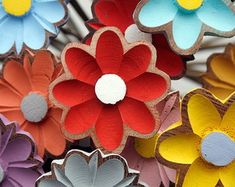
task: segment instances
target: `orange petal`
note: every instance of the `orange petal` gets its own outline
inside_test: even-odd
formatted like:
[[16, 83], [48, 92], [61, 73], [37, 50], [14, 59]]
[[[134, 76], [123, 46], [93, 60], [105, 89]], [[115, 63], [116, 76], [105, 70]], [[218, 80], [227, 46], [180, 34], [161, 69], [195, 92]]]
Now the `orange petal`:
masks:
[[54, 72], [54, 64], [55, 60], [53, 56], [50, 52], [46, 51], [41, 51], [37, 52], [34, 58], [34, 61], [32, 65], [32, 79], [31, 79], [34, 92], [35, 91], [39, 91], [46, 94], [48, 91], [48, 87], [51, 81], [52, 81], [52, 77]]
[[224, 100], [228, 98], [234, 91], [235, 93], [235, 87], [234, 90], [219, 88], [215, 87], [211, 87], [207, 89], [211, 92], [217, 97], [222, 100]]
[[15, 121], [21, 125], [24, 123], [25, 119], [20, 109], [15, 109], [17, 110], [14, 110], [2, 112], [1, 113], [11, 121]]
[[28, 77], [31, 77], [32, 71], [31, 60], [30, 62], [31, 59], [29, 58], [31, 58], [29, 54], [27, 53], [26, 53], [23, 59], [23, 66], [26, 73]]
[[19, 62], [13, 60], [6, 62], [6, 63], [3, 69], [3, 78], [14, 88], [21, 94], [23, 95], [27, 95], [31, 90], [31, 84], [26, 72], [25, 71], [23, 67]]
[[41, 126], [43, 133], [43, 137], [46, 150], [51, 153], [51, 154], [56, 156], [60, 155], [64, 152], [66, 145], [66, 141], [62, 133], [60, 128], [60, 124], [56, 121], [49, 117], [48, 119], [41, 124]]
[[62, 113], [63, 111], [59, 108], [52, 107], [48, 113], [48, 115], [47, 113], [48, 117], [51, 117], [55, 120], [59, 122], [61, 121]]

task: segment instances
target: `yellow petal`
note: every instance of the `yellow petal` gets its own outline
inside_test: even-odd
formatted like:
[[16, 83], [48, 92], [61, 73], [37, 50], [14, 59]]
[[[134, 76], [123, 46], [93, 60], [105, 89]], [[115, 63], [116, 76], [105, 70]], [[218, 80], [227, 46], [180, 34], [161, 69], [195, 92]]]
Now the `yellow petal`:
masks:
[[199, 153], [198, 149], [200, 142], [200, 137], [194, 134], [181, 134], [179, 135], [175, 135], [168, 138], [164, 140], [160, 143], [159, 150], [160, 155], [165, 159], [169, 161], [174, 163], [185, 164], [191, 164], [196, 159], [200, 156]]
[[209, 91], [215, 95], [218, 99], [222, 100], [226, 100], [235, 90], [235, 87], [234, 90], [220, 88], [214, 87], [210, 87], [212, 88], [208, 88]]
[[229, 165], [225, 167], [222, 167], [220, 170], [220, 179], [224, 186], [225, 187], [234, 187], [235, 185], [235, 162], [234, 162]]
[[208, 128], [212, 128], [217, 127], [220, 125], [221, 119], [220, 115], [217, 109], [216, 108], [208, 98], [204, 96], [199, 94], [194, 94], [189, 100], [188, 105], [187, 107], [189, 120], [193, 129], [194, 133], [202, 137], [203, 135], [203, 131]]
[[235, 129], [235, 101], [227, 110], [224, 116], [223, 117], [221, 124], [221, 127], [232, 129]]
[[208, 164], [205, 162], [200, 158], [196, 159], [198, 160], [195, 160], [188, 170], [183, 183], [182, 187], [215, 187], [219, 180], [219, 168]]
[[201, 78], [207, 83], [205, 84], [208, 84], [213, 87], [221, 88], [222, 89], [235, 90], [235, 87], [225, 83], [225, 82], [218, 80], [213, 79], [209, 77], [206, 75]]

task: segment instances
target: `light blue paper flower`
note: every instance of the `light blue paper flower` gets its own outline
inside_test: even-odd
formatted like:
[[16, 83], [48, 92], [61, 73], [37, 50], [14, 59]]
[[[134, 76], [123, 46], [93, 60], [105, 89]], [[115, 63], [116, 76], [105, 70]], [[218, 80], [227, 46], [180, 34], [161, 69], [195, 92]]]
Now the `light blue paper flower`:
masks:
[[226, 37], [230, 37], [235, 35], [235, 4], [230, 0], [162, 0], [142, 0], [138, 6], [134, 15], [140, 29], [147, 32], [159, 32], [164, 31], [167, 33], [169, 41], [173, 49], [179, 53], [184, 54], [191, 54], [195, 52], [200, 46], [201, 41], [204, 34], [208, 34], [221, 36]]
[[[0, 0], [0, 56], [2, 56], [13, 52], [17, 55], [21, 54], [25, 48], [31, 50], [37, 50], [47, 46], [49, 42], [49, 37], [56, 36], [58, 33], [58, 26], [59, 26], [65, 23], [67, 16], [67, 10], [64, 1], [56, 0]], [[27, 6], [21, 4], [27, 2]]]

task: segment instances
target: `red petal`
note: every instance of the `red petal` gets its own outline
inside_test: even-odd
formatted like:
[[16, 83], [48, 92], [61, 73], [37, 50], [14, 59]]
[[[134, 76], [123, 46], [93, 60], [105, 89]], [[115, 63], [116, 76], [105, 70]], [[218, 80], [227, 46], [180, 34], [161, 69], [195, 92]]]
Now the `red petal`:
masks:
[[115, 26], [117, 27], [124, 33], [128, 26], [129, 26], [134, 23], [133, 18], [133, 13], [139, 1], [140, 0], [115, 0], [113, 1], [101, 0], [96, 3], [95, 2], [94, 11], [96, 16], [101, 24], [108, 26]]
[[115, 106], [109, 105], [105, 105], [98, 119], [95, 127], [96, 133], [98, 140], [102, 147], [109, 151], [112, 151], [116, 149], [120, 146], [123, 136], [123, 124], [118, 108]]
[[171, 50], [167, 42], [167, 41], [163, 35], [157, 34], [158, 35], [153, 35], [153, 44], [157, 50], [157, 54], [158, 54], [157, 58], [156, 67], [168, 74], [171, 78], [178, 78], [183, 75], [184, 72], [186, 67], [184, 66], [186, 65], [181, 56], [176, 54], [175, 52]]
[[87, 52], [79, 48], [70, 48], [66, 51], [65, 56], [65, 60], [68, 67], [68, 68], [75, 78], [83, 82], [94, 85], [99, 77], [102, 75], [101, 71], [96, 63], [96, 60]]
[[119, 37], [115, 32], [109, 30], [104, 32], [100, 35], [100, 36], [97, 42], [96, 52], [96, 56], [97, 62], [100, 68], [104, 74], [113, 73], [117, 73], [120, 67], [120, 64], [122, 60], [123, 56], [123, 49], [122, 44]]
[[74, 106], [80, 104], [89, 100], [93, 98], [95, 98], [95, 94], [94, 87], [85, 83], [81, 82], [77, 80], [68, 80], [59, 83], [53, 88], [53, 92], [52, 90], [54, 96], [58, 101], [67, 106]]
[[102, 105], [103, 106], [97, 99], [93, 99], [93, 100], [88, 101], [80, 105], [75, 106], [70, 109], [65, 119], [64, 125], [66, 130], [68, 133], [80, 135], [88, 130], [93, 127], [102, 109]]
[[127, 83], [127, 96], [128, 96], [141, 101], [150, 101], [154, 99], [156, 99], [160, 97], [167, 92], [167, 83], [165, 79], [161, 76], [153, 73], [149, 73], [147, 72], [132, 80]]
[[152, 132], [155, 128], [155, 120], [153, 116], [144, 103], [141, 102], [127, 97], [121, 103], [120, 101], [119, 107], [118, 105], [124, 124], [126, 124], [133, 130], [138, 132], [139, 133], [144, 134], [148, 134]]
[[148, 67], [152, 57], [152, 53], [148, 46], [144, 45], [138, 45], [129, 50], [124, 56], [121, 64], [120, 69], [118, 74], [126, 81], [128, 81], [140, 75], [146, 71]]

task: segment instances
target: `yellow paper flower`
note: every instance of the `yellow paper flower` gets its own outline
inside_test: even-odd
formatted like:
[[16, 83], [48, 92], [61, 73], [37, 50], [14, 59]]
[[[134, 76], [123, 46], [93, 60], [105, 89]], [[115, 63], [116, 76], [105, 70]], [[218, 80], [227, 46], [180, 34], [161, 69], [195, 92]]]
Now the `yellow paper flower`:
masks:
[[228, 187], [234, 187], [235, 185], [234, 178], [235, 180], [235, 142], [234, 144], [235, 136], [235, 95], [229, 99], [224, 103], [222, 103], [213, 96], [210, 92], [203, 89], [198, 89], [185, 96], [182, 103], [182, 125], [172, 130], [167, 131], [160, 136], [157, 146], [158, 153], [157, 154], [158, 160], [169, 167], [177, 169], [179, 173], [176, 186], [191, 187], [213, 187], [217, 185]]
[[209, 90], [219, 98], [223, 100], [224, 99], [226, 98], [235, 91], [235, 45], [233, 45], [229, 44], [226, 48], [224, 53], [219, 54], [215, 54], [208, 58], [207, 67], [208, 70], [206, 74], [202, 76], [203, 84], [204, 82], [204, 87]]

